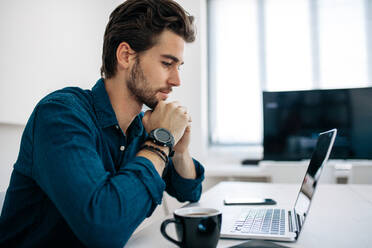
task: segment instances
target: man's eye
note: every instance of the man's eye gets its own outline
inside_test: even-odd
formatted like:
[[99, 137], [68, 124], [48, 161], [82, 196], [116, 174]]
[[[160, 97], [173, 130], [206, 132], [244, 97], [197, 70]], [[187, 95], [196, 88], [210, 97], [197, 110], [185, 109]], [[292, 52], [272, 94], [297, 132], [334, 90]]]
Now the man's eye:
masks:
[[169, 63], [163, 61], [162, 64], [167, 67], [169, 67], [173, 64]]

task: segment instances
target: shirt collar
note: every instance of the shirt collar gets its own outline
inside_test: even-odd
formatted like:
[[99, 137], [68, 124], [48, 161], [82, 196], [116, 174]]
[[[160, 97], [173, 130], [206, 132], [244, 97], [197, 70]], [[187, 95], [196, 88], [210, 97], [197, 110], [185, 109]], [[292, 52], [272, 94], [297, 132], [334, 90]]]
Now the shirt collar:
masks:
[[[97, 116], [98, 122], [101, 128], [104, 128], [115, 125], [118, 125], [118, 122], [105, 87], [103, 78], [100, 78], [96, 83], [92, 89], [93, 101], [94, 108]], [[128, 128], [133, 135], [138, 136], [142, 134], [144, 128], [142, 123], [143, 111], [137, 115]]]
[[139, 136], [143, 134], [144, 128], [142, 122], [142, 118], [144, 114], [145, 113], [141, 112], [135, 118], [130, 125], [128, 129], [130, 135]]
[[93, 103], [96, 113], [98, 121], [99, 124], [101, 128], [106, 128], [106, 127], [118, 124], [115, 113], [112, 106], [104, 84], [104, 79], [102, 78], [97, 81], [95, 85], [92, 89], [93, 99]]

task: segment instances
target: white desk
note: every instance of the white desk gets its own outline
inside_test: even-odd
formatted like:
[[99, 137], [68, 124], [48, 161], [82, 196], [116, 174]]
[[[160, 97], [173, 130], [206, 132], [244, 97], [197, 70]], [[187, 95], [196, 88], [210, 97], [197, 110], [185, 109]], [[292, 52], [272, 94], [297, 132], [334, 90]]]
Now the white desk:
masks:
[[[238, 162], [232, 163], [218, 163], [208, 162], [203, 164], [205, 167], [205, 177], [214, 182], [221, 178], [225, 181], [248, 181], [243, 178], [250, 178], [252, 182], [257, 177], [261, 182], [284, 183], [301, 183], [309, 163], [308, 159], [300, 161], [261, 161], [258, 166], [246, 165], [242, 165]], [[353, 160], [329, 160], [322, 173], [321, 181], [327, 183], [336, 183], [337, 179], [343, 179], [346, 183], [348, 180], [350, 171], [353, 165], [358, 165], [360, 164], [372, 166], [372, 161], [370, 160], [357, 161]], [[239, 180], [234, 180], [235, 177]]]
[[[320, 184], [315, 194], [309, 214], [299, 239], [296, 243], [281, 243], [290, 247], [314, 248], [331, 247], [345, 248], [354, 247], [362, 248], [372, 247], [372, 233], [371, 229], [372, 217], [372, 185], [324, 185]], [[223, 199], [225, 195], [245, 195], [253, 197], [270, 197], [275, 199], [278, 203], [277, 207], [292, 207], [296, 198], [300, 185], [292, 184], [247, 183], [238, 182], [224, 182], [217, 185], [202, 195], [200, 202], [189, 205], [194, 206], [196, 205], [221, 209], [226, 208], [234, 208], [234, 206], [223, 206]], [[126, 246], [127, 247], [175, 247], [174, 245], [163, 238], [160, 232], [161, 219], [153, 223], [131, 237]], [[228, 247], [245, 241], [239, 240], [219, 239], [218, 247]], [[172, 223], [167, 229], [171, 236], [176, 237]]]

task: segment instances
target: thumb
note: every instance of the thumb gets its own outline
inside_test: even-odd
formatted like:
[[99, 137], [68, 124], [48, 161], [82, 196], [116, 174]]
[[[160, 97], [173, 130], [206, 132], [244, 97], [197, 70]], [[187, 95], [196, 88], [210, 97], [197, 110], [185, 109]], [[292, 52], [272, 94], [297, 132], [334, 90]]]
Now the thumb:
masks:
[[148, 128], [148, 123], [151, 116], [152, 111], [151, 110], [147, 110], [144, 115], [142, 119], [143, 126], [145, 127], [146, 131], [149, 131], [147, 130]]
[[144, 115], [142, 119], [142, 121], [144, 125], [147, 124], [150, 118], [152, 110], [151, 112], [151, 110], [147, 110]]
[[190, 133], [191, 131], [191, 124], [190, 123], [186, 126], [185, 131], [185, 133]]

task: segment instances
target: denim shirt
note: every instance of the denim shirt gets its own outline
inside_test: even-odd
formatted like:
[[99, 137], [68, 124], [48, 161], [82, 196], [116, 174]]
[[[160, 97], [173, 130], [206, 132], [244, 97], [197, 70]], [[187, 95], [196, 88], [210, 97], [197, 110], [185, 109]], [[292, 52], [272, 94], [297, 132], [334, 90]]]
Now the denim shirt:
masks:
[[104, 85], [104, 80], [100, 78], [92, 90], [68, 87], [50, 94], [37, 104], [26, 126], [22, 137], [19, 155], [14, 167], [5, 200], [0, 221], [0, 245], [23, 247], [52, 247], [56, 245], [99, 247], [123, 247], [139, 224], [154, 211], [157, 205], [161, 204], [164, 190], [182, 202], [187, 201], [195, 202], [199, 200], [201, 192], [201, 183], [204, 177], [204, 170], [201, 164], [193, 159], [197, 174], [197, 179], [186, 179], [178, 175], [171, 160], [161, 178], [150, 160], [136, 155], [147, 136], [142, 123], [143, 112], [139, 114], [130, 125], [126, 136], [120, 128]]

